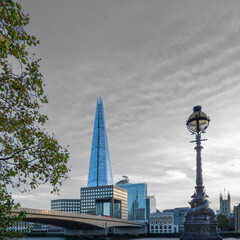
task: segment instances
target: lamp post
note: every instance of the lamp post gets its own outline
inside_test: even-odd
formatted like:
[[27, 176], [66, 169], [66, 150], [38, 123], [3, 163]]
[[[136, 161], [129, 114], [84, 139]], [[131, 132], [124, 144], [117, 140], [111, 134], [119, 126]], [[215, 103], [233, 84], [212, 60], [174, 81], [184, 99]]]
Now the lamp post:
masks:
[[213, 210], [209, 207], [210, 203], [207, 199], [208, 197], [205, 191], [205, 188], [203, 184], [202, 169], [202, 165], [201, 150], [204, 148], [201, 146], [201, 142], [207, 139], [201, 139], [201, 134], [205, 132], [209, 124], [210, 119], [205, 113], [201, 111], [201, 106], [196, 106], [193, 108], [193, 112], [188, 119], [186, 124], [189, 131], [195, 136], [196, 140], [190, 142], [196, 143], [195, 151], [196, 149], [196, 181], [195, 192], [191, 198], [193, 198], [189, 203], [191, 207], [186, 216], [184, 227], [185, 230], [184, 233], [180, 239], [183, 240], [219, 240], [223, 239], [217, 234], [217, 228], [216, 217]]

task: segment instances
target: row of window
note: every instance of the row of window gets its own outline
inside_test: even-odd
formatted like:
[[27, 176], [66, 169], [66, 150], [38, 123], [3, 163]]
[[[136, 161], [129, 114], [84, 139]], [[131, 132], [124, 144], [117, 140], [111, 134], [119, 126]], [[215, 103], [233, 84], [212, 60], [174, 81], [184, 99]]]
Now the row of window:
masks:
[[[163, 225], [165, 226], [161, 225], [159, 226], [157, 225], [156, 224], [155, 229], [164, 229], [165, 230], [170, 229], [168, 230], [172, 229], [172, 226], [170, 225]], [[151, 229], [154, 229], [154, 227], [152, 224]]]
[[82, 196], [81, 199], [85, 200], [86, 199], [92, 199], [101, 198], [108, 197], [112, 197], [112, 194], [108, 194], [110, 195], [96, 195], [98, 196], [94, 195], [93, 195], [85, 197]]
[[84, 209], [95, 209], [95, 206], [91, 206], [87, 205], [88, 206], [82, 206], [81, 210]]
[[156, 230], [151, 230], [151, 233], [159, 233], [157, 232], [162, 233], [171, 233], [174, 231], [170, 230], [158, 230], [160, 231]]
[[60, 210], [80, 210], [80, 208], [63, 208]]
[[83, 201], [82, 199], [82, 204], [88, 202], [95, 202], [95, 199], [84, 199]]
[[81, 205], [79, 204], [53, 204], [50, 206], [55, 207], [59, 207], [72, 206], [76, 206], [76, 207]]
[[112, 193], [112, 188], [105, 188], [101, 189], [83, 189], [85, 190], [81, 189], [81, 193], [84, 193], [82, 194], [86, 193], [90, 193], [95, 192], [96, 194], [96, 192], [111, 191]]
[[78, 210], [64, 210], [63, 212], [76, 213], [80, 213], [80, 209]]
[[90, 205], [95, 206], [95, 203], [83, 203], [81, 207], [84, 207], [86, 205]]
[[84, 210], [86, 209], [82, 210], [81, 209], [81, 213], [87, 213], [88, 211], [88, 209]]
[[[152, 219], [151, 224], [155, 224], [153, 223], [158, 224], [164, 224], [162, 223], [167, 224], [167, 221], [166, 220], [162, 221], [155, 221], [155, 223]], [[170, 225], [172, 222], [171, 218], [168, 222]]]
[[111, 195], [112, 197], [112, 192], [100, 192], [102, 193], [95, 194], [95, 193], [81, 194], [81, 198], [84, 198], [85, 196], [85, 198], [89, 196], [100, 196], [106, 194], [104, 195], [108, 194], [106, 195]]

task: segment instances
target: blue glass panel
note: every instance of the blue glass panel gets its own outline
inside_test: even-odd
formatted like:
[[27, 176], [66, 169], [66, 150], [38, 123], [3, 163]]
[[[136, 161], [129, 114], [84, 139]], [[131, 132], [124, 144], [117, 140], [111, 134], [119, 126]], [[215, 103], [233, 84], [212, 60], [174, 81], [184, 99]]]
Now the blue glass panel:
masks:
[[[128, 192], [128, 219], [131, 220], [144, 220], [148, 219], [146, 217], [147, 210], [146, 208], [147, 206], [146, 202], [147, 196], [147, 184], [143, 183], [139, 183], [137, 184], [117, 184], [117, 186], [127, 190]], [[144, 219], [139, 219], [139, 217], [142, 218]]]
[[108, 185], [113, 185], [112, 171], [110, 158], [108, 146], [107, 135], [104, 116], [103, 103], [101, 98], [99, 97], [97, 100], [96, 112], [95, 117], [93, 134], [91, 154], [90, 160], [88, 180], [88, 187], [92, 187]]

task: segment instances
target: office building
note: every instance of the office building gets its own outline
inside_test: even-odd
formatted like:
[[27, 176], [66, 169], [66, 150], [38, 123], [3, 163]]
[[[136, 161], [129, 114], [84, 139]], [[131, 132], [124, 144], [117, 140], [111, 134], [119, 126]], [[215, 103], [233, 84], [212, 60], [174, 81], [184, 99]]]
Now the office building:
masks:
[[[128, 219], [131, 220], [147, 220], [148, 218], [147, 213], [147, 184], [145, 183], [137, 183], [133, 184], [129, 183], [129, 181], [128, 177], [124, 176], [125, 179], [118, 182], [116, 185], [117, 186], [121, 188], [126, 189], [128, 193]], [[149, 206], [148, 206], [149, 209], [151, 207]]]
[[91, 153], [88, 178], [88, 183], [87, 187], [81, 188], [80, 192], [81, 204], [81, 213], [85, 214], [100, 215], [98, 216], [112, 217], [126, 219], [128, 218], [127, 203], [127, 191], [123, 189], [113, 185], [112, 171], [109, 151], [107, 137], [104, 115], [103, 103], [102, 99], [98, 96], [97, 102], [93, 133]]
[[236, 232], [240, 232], [240, 203], [238, 206], [234, 206], [234, 229]]
[[156, 200], [155, 196], [147, 196], [146, 203], [146, 215], [148, 220], [149, 218], [150, 213], [152, 213], [156, 212]]
[[91, 153], [89, 168], [88, 181], [88, 187], [96, 187], [100, 186], [113, 185], [112, 171], [109, 151], [107, 137], [104, 114], [103, 103], [102, 99], [98, 96], [97, 102], [93, 133]]
[[58, 199], [54, 200], [51, 200], [51, 210], [66, 212], [76, 213], [80, 213], [81, 211], [80, 212], [81, 205], [80, 207], [81, 202], [80, 199]]
[[176, 208], [172, 211], [174, 211], [174, 224], [178, 226], [178, 231], [179, 233], [183, 233], [184, 231], [184, 227], [185, 217], [187, 213], [190, 209], [189, 207], [184, 207], [186, 208]]
[[[230, 194], [228, 191], [227, 197], [224, 198], [222, 193], [220, 193], [220, 212], [219, 210], [220, 214], [226, 215], [225, 216], [229, 219], [230, 219], [231, 211], [231, 199]], [[224, 190], [224, 194], [226, 197], [225, 188]]]
[[81, 188], [81, 213], [101, 216], [112, 217], [117, 218], [128, 219], [127, 204], [127, 191], [123, 189], [113, 185], [106, 185], [108, 186], [90, 187]]

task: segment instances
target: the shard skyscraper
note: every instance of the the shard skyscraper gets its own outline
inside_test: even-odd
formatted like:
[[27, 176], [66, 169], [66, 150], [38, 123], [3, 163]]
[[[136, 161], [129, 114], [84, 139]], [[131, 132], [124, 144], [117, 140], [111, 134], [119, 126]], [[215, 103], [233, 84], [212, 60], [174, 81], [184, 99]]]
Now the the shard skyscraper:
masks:
[[97, 102], [93, 133], [91, 153], [88, 178], [88, 187], [95, 187], [109, 185], [113, 185], [112, 171], [110, 158], [108, 145], [106, 128], [105, 124], [103, 104], [102, 98], [98, 96]]

